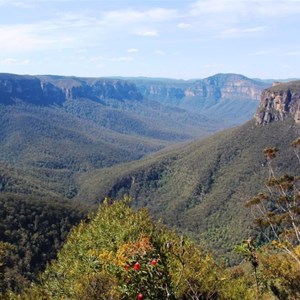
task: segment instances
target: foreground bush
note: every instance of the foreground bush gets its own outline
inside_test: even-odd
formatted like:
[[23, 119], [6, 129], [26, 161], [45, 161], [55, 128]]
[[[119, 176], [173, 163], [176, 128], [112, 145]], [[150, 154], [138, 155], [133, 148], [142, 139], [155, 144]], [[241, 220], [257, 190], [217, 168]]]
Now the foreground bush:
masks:
[[254, 299], [251, 289], [243, 277], [236, 275], [231, 275], [216, 264], [211, 255], [196, 245], [190, 240], [167, 229], [159, 223], [155, 223], [151, 220], [147, 211], [143, 209], [134, 212], [128, 205], [128, 200], [123, 200], [112, 203], [106, 201], [100, 207], [98, 211], [87, 223], [83, 222], [71, 232], [65, 245], [59, 253], [57, 261], [47, 268], [41, 279], [41, 284], [33, 287], [19, 299], [129, 299]]

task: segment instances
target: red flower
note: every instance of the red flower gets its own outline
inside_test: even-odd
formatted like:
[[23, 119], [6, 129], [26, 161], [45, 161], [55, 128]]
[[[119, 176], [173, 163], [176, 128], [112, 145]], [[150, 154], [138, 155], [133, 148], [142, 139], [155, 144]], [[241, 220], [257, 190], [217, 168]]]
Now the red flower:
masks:
[[139, 263], [137, 262], [136, 262], [133, 267], [135, 269], [133, 270], [139, 271], [141, 267]]
[[154, 258], [151, 262], [151, 265], [155, 266], [157, 264], [157, 260], [155, 259]]
[[127, 263], [124, 267], [124, 268], [127, 272], [130, 268], [130, 265], [128, 264]]
[[139, 293], [137, 296], [137, 299], [139, 300], [143, 300], [144, 298], [143, 294]]

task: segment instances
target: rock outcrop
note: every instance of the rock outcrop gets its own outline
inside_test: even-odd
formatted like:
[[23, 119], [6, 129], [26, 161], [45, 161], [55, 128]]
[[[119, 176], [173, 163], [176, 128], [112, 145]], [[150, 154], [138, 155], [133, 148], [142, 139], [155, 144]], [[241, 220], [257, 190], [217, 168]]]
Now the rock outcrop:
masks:
[[283, 120], [287, 118], [294, 118], [296, 123], [300, 123], [300, 81], [294, 81], [286, 83], [274, 83], [272, 87], [263, 91], [261, 97], [260, 105], [255, 115], [256, 124], [260, 124], [265, 125], [270, 123], [274, 121]]

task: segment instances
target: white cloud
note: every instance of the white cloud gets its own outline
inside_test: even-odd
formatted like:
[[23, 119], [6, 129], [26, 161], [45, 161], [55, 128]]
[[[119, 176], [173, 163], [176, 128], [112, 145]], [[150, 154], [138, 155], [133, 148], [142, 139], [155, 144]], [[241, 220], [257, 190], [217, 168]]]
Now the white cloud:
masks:
[[157, 55], [165, 55], [165, 52], [161, 50], [155, 50], [153, 53]]
[[[19, 1], [15, 0], [0, 0], [0, 6], [12, 6], [24, 8], [31, 8], [41, 3], [42, 2], [46, 2], [49, 0], [23, 0]], [[75, 0], [73, 0], [50, 0], [53, 2], [71, 2]]]
[[40, 39], [34, 36], [32, 27], [27, 25], [17, 25], [13, 26], [4, 26], [0, 27], [0, 44], [1, 50], [17, 50], [21, 49], [25, 50], [27, 49], [31, 49], [35, 47], [39, 44], [43, 43], [44, 42]]
[[[260, 29], [264, 26], [266, 30], [277, 30], [281, 28], [280, 23], [288, 17], [296, 16], [300, 14], [300, 0], [198, 0], [188, 6], [188, 12], [191, 21], [195, 24], [194, 28], [201, 32], [211, 36], [228, 37], [241, 36], [252, 32], [242, 29], [246, 27]], [[224, 28], [237, 28], [237, 30], [232, 29], [224, 30]], [[217, 33], [221, 31], [221, 35]]]
[[182, 23], [177, 24], [177, 27], [181, 29], [187, 29], [192, 27], [192, 25], [188, 23], [180, 22]]
[[265, 16], [274, 16], [283, 17], [288, 15], [292, 15], [299, 14], [300, 12], [300, 2], [297, 0], [283, 0], [279, 1], [274, 0], [264, 1], [258, 1], [256, 0], [254, 4], [253, 3], [254, 8], [254, 12], [255, 11], [259, 14]]
[[288, 56], [300, 56], [300, 51], [293, 51], [289, 52], [286, 52], [285, 55]]
[[92, 57], [88, 60], [91, 62], [95, 62], [104, 60], [104, 57], [100, 56], [94, 56], [96, 57]]
[[24, 8], [31, 8], [33, 6], [31, 2], [32, 1], [25, 1], [27, 0], [20, 2], [22, 1], [8, 0], [0, 0], [0, 6], [12, 6]]
[[261, 50], [257, 51], [251, 54], [253, 56], [260, 56], [269, 55], [274, 53], [274, 50]]
[[1, 66], [2, 65], [10, 65], [15, 64], [17, 63], [17, 59], [13, 58], [6, 58], [0, 61]]
[[124, 56], [126, 57], [116, 57], [111, 59], [111, 61], [117, 61], [121, 62], [132, 61], [134, 60], [134, 58], [129, 56]]
[[251, 34], [259, 33], [263, 31], [267, 28], [263, 27], [253, 27], [251, 28], [233, 28], [222, 31], [218, 36], [221, 37], [239, 37]]
[[75, 53], [81, 54], [89, 52], [85, 49], [78, 49], [74, 51], [76, 52]]
[[129, 8], [131, 9], [118, 10], [114, 10], [106, 12], [103, 15], [102, 22], [107, 24], [111, 24], [118, 23], [116, 24], [125, 23], [135, 23], [160, 22], [167, 21], [173, 19], [178, 16], [177, 10], [173, 9], [155, 8], [147, 10], [136, 10]]
[[159, 36], [159, 33], [157, 31], [153, 31], [149, 30], [150, 31], [143, 31], [137, 32], [137, 35], [147, 37], [154, 37]]
[[23, 60], [22, 61], [15, 58], [6, 58], [2, 60], [0, 60], [0, 65], [6, 66], [19, 65], [26, 65], [30, 63], [30, 60], [29, 59]]
[[89, 43], [94, 43], [96, 34], [100, 40], [101, 25], [98, 24], [96, 19], [85, 14], [80, 15], [67, 13], [53, 16], [49, 19], [44, 21], [38, 21], [26, 24], [0, 25], [0, 49], [3, 50], [15, 51], [38, 50], [60, 49], [67, 48], [74, 48], [74, 52], [79, 53], [84, 53], [88, 50], [81, 48], [84, 43], [83, 42]]
[[134, 48], [127, 49], [127, 52], [130, 53], [135, 53], [139, 52], [139, 49], [135, 48]]
[[217, 14], [221, 15], [222, 14], [226, 17], [230, 18], [234, 15], [239, 18], [243, 18], [246, 17], [250, 19], [256, 16], [278, 16], [280, 17], [285, 15], [296, 14], [300, 13], [300, 1], [296, 0], [199, 0], [190, 5], [190, 14], [195, 16], [198, 15]]
[[207, 64], [203, 65], [203, 68], [208, 69], [214, 69], [219, 68], [225, 66], [222, 64], [213, 63], [211, 64]]
[[236, 4], [239, 6], [242, 1], [243, 0], [240, 0], [234, 3], [234, 5], [233, 6], [233, 1], [219, 0], [200, 0], [190, 5], [190, 14], [193, 15], [202, 15], [216, 13], [222, 13], [231, 11]]

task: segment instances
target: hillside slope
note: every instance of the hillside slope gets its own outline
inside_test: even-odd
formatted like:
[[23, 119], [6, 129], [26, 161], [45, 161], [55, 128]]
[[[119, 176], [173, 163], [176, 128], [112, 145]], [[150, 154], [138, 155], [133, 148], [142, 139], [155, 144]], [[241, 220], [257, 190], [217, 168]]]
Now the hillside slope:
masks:
[[252, 219], [248, 209], [244, 205], [248, 199], [264, 189], [268, 171], [262, 151], [265, 147], [274, 146], [280, 150], [280, 154], [276, 161], [276, 172], [282, 174], [286, 172], [296, 173], [298, 169], [293, 151], [289, 145], [297, 136], [296, 131], [297, 127], [291, 119], [264, 126], [256, 127], [253, 120], [240, 127], [222, 132], [173, 151], [154, 156], [145, 160], [99, 171], [88, 177], [82, 178], [82, 184], [78, 197], [93, 202], [100, 201], [107, 195], [115, 198], [127, 193], [134, 198], [134, 205], [148, 207], [155, 218], [162, 218], [165, 223], [191, 233], [195, 239], [204, 239], [212, 249], [219, 253], [229, 252], [234, 245], [252, 233], [251, 227]]

